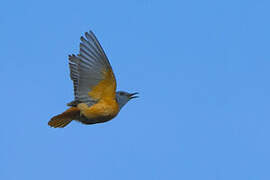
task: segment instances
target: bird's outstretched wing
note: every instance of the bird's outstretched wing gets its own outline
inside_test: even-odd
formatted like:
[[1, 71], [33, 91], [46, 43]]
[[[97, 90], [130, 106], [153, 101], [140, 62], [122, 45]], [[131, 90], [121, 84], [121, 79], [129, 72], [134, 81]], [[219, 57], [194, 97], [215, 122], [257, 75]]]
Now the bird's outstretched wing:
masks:
[[71, 55], [69, 57], [70, 76], [73, 82], [74, 88], [75, 104], [81, 102], [91, 105], [97, 102], [101, 99], [106, 98], [115, 98], [116, 84], [116, 80], [112, 68], [106, 55], [100, 44], [92, 31], [85, 33], [85, 37], [81, 36], [80, 51], [78, 55], [79, 56]]

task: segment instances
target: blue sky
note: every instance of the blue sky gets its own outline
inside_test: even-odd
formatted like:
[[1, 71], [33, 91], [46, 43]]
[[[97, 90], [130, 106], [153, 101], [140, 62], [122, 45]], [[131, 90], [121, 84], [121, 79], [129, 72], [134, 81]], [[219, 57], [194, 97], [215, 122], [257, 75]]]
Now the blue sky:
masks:
[[[212, 0], [166, 1], [143, 0], [129, 1], [27, 1], [2, 1], [0, 9], [1, 87], [0, 166], [0, 179], [7, 180], [56, 179], [105, 180], [109, 179], [116, 180], [124, 179], [135, 180], [141, 179], [228, 180], [270, 180], [270, 153], [270, 117], [269, 113], [270, 101], [269, 69], [270, 65], [270, 39], [269, 10], [270, 2], [261, 0], [216, 1]], [[67, 55], [78, 52], [79, 37], [90, 29], [94, 31], [110, 60], [117, 78], [119, 90], [140, 91], [140, 98], [129, 102], [115, 119], [107, 123], [88, 126], [73, 122], [64, 129], [54, 129], [47, 126], [48, 119], [65, 110], [67, 102], [73, 100], [73, 87], [69, 76]]]

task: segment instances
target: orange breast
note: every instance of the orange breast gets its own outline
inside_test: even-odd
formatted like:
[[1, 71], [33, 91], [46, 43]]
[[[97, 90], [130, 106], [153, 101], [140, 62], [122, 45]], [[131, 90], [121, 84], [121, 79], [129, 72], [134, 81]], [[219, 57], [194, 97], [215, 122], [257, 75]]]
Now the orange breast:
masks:
[[79, 108], [84, 116], [89, 119], [99, 118], [106, 117], [112, 117], [112, 118], [116, 116], [117, 115], [119, 111], [119, 107], [117, 102], [115, 101], [117, 100], [107, 99], [102, 99], [96, 104], [88, 108], [80, 108], [80, 105]]

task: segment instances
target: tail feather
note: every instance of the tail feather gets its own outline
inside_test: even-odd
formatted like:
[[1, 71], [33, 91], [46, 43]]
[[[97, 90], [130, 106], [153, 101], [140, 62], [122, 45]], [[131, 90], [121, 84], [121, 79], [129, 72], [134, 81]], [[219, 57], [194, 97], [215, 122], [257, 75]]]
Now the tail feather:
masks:
[[80, 110], [76, 107], [72, 107], [70, 108], [61, 114], [57, 115], [52, 118], [51, 119], [48, 123], [49, 126], [56, 128], [62, 128], [69, 124], [72, 120], [74, 120], [78, 118], [80, 114]]

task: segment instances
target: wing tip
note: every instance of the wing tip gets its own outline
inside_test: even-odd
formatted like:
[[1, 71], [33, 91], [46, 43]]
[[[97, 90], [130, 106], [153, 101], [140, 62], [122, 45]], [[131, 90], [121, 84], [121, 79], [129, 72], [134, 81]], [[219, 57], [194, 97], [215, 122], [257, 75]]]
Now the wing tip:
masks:
[[69, 58], [76, 57], [76, 55], [74, 54], [69, 54], [68, 56]]
[[84, 36], [81, 36], [80, 39], [81, 41], [85, 40]]

